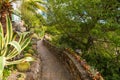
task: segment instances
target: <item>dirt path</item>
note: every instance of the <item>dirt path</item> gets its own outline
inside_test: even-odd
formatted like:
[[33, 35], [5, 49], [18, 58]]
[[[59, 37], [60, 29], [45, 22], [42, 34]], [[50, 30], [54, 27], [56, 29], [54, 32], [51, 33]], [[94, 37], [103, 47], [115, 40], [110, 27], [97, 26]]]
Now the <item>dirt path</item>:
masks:
[[57, 59], [43, 44], [42, 41], [38, 41], [37, 45], [38, 44], [37, 46], [38, 52], [41, 56], [42, 62], [42, 79], [40, 80], [72, 80], [70, 74], [68, 72]]

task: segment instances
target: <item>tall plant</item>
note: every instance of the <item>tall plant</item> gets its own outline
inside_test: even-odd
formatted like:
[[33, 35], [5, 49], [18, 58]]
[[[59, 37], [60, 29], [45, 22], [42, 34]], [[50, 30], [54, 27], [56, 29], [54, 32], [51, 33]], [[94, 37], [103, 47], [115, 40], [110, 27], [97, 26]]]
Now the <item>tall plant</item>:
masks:
[[[6, 24], [6, 19], [5, 19], [7, 15], [10, 17], [11, 20], [11, 15], [13, 12], [13, 10], [12, 3], [20, 0], [0, 0], [0, 21], [2, 25], [4, 28], [4, 30], [6, 30], [6, 26], [5, 22]], [[6, 32], [5, 31], [5, 33], [6, 33]]]
[[38, 27], [42, 25], [44, 23], [45, 23], [43, 16], [47, 11], [46, 5], [47, 5], [46, 1], [42, 0], [22, 0], [21, 3], [20, 9], [21, 15], [21, 17], [25, 22], [28, 26], [29, 28], [32, 27]]
[[12, 29], [12, 25], [10, 21], [10, 18], [6, 18], [7, 33], [4, 35], [4, 33], [2, 25], [0, 23], [0, 76], [1, 76], [0, 78], [2, 78], [3, 71], [5, 66], [15, 64], [17, 64], [21, 62], [34, 60], [30, 57], [28, 57], [18, 60], [13, 60], [13, 58], [20, 54], [23, 49], [29, 44], [31, 39], [30, 38], [26, 38], [27, 34], [28, 34], [27, 32], [23, 33], [19, 33], [18, 36], [19, 34], [19, 40], [16, 40], [16, 35], [15, 37]]

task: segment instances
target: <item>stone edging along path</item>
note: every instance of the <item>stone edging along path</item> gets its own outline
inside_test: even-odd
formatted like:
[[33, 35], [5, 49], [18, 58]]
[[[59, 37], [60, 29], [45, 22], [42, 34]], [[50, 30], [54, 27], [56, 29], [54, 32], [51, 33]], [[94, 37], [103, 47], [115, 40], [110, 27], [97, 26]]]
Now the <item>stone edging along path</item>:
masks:
[[71, 74], [73, 76], [74, 80], [104, 80], [100, 73], [99, 72], [95, 74], [97, 75], [93, 75], [91, 71], [90, 70], [90, 66], [84, 61], [79, 58], [81, 57], [72, 54], [67, 50], [62, 50], [53, 45], [48, 41], [44, 39], [44, 45], [58, 58], [68, 70]]

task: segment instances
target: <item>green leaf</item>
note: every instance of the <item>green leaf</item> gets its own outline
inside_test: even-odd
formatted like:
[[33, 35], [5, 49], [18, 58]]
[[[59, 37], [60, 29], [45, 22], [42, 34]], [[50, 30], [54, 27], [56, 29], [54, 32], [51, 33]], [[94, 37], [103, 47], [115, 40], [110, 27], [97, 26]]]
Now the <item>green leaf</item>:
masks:
[[7, 20], [6, 26], [7, 24], [6, 28], [7, 27], [6, 40], [6, 42], [7, 40], [6, 45], [12, 40], [13, 34], [12, 25], [10, 19], [11, 18], [6, 17], [6, 22]]
[[31, 32], [26, 32], [20, 33], [22, 32], [18, 32], [16, 33], [20, 36], [19, 43], [20, 43], [24, 40], [27, 35], [28, 34]]
[[0, 75], [1, 77], [4, 69], [5, 63], [5, 57], [1, 56], [0, 57]]
[[28, 38], [25, 40], [24, 41], [21, 46], [22, 50], [26, 47], [27, 47], [31, 40], [32, 39]]
[[0, 34], [1, 32], [3, 36], [4, 35], [3, 30], [2, 24], [0, 22]]
[[17, 60], [9, 62], [10, 61], [6, 61], [6, 65], [9, 65], [18, 64], [22, 62], [31, 61], [35, 61], [35, 59], [31, 57], [27, 57]]
[[28, 61], [34, 61], [34, 58], [30, 57], [26, 57], [25, 60], [26, 61], [30, 62]]
[[21, 47], [19, 43], [15, 41], [14, 41], [7, 43], [13, 46], [17, 49], [18, 53], [22, 52], [21, 51]]
[[[21, 50], [23, 50], [27, 45], [28, 47], [29, 42], [30, 44], [31, 39], [29, 38], [25, 39], [21, 44]], [[20, 53], [17, 53], [17, 51], [12, 51], [7, 57], [7, 59], [13, 58], [14, 57]]]
[[4, 32], [3, 34], [3, 29], [1, 23], [0, 24], [0, 49], [1, 51], [4, 41], [3, 43]]

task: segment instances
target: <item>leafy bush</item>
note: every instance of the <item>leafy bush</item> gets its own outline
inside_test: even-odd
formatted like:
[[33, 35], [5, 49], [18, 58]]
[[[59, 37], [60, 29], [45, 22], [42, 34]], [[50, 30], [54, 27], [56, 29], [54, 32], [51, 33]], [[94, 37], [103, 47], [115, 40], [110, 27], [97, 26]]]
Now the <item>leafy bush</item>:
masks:
[[20, 54], [23, 49], [29, 44], [31, 39], [30, 38], [26, 38], [27, 34], [28, 34], [27, 32], [23, 33], [18, 33], [19, 39], [16, 34], [15, 36], [12, 29], [12, 25], [9, 18], [6, 18], [6, 22], [7, 20], [6, 24], [7, 26], [6, 25], [7, 29], [7, 32], [5, 36], [4, 33], [2, 25], [0, 23], [0, 77], [2, 80], [3, 71], [5, 66], [10, 65], [17, 64], [21, 62], [34, 60], [30, 57], [26, 57], [22, 59], [18, 60], [13, 60], [13, 58]]

